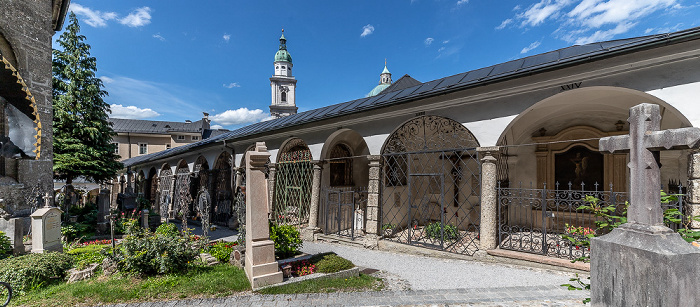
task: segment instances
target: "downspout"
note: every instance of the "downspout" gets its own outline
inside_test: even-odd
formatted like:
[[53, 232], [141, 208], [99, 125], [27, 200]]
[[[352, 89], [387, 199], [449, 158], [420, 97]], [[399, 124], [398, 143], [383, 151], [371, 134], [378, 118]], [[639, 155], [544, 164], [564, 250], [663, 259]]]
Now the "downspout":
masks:
[[128, 140], [127, 139], [128, 145], [128, 149], [129, 147], [128, 154], [128, 158], [132, 158], [132, 146], [130, 136], [130, 132], [127, 132], [127, 136]]

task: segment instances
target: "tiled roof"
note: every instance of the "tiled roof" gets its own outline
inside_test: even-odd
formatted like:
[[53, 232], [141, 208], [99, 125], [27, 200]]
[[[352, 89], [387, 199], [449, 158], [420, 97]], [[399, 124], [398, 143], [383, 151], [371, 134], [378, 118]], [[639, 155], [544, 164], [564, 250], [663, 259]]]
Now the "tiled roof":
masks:
[[113, 130], [118, 133], [135, 133], [158, 134], [169, 134], [174, 132], [193, 133], [202, 133], [203, 124], [202, 120], [190, 123], [186, 122], [176, 122], [158, 121], [142, 120], [128, 119], [110, 118], [109, 121], [113, 123]]
[[272, 131], [283, 128], [287, 128], [374, 109], [405, 103], [426, 97], [443, 94], [526, 75], [613, 56], [618, 54], [631, 52], [641, 48], [649, 48], [669, 43], [671, 41], [690, 39], [697, 39], [700, 35], [700, 27], [670, 33], [646, 36], [608, 41], [574, 46], [502, 63], [415, 85], [399, 90], [388, 92], [384, 91], [378, 95], [327, 106], [272, 120], [256, 123], [221, 135], [156, 153], [131, 158], [123, 161], [125, 166], [131, 166], [152, 161], [186, 152], [190, 149], [226, 140], [232, 140]]

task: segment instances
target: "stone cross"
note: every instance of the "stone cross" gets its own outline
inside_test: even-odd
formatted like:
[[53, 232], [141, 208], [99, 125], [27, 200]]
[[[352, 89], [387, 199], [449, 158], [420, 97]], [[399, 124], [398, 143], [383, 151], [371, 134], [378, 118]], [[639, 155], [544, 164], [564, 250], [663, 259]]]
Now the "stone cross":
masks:
[[49, 192], [47, 192], [43, 198], [45, 203], [44, 206], [46, 208], [47, 208], [51, 207], [51, 203], [52, 197], [51, 197]]
[[654, 152], [662, 150], [696, 148], [700, 140], [700, 127], [684, 128], [659, 131], [661, 118], [659, 105], [643, 103], [631, 108], [628, 120], [630, 127], [629, 135], [606, 137], [599, 140], [599, 150], [608, 152], [629, 151], [631, 161], [627, 164], [630, 169], [630, 189], [629, 194], [630, 204], [627, 215], [629, 223], [653, 226], [663, 226], [663, 213], [660, 203], [660, 171]]

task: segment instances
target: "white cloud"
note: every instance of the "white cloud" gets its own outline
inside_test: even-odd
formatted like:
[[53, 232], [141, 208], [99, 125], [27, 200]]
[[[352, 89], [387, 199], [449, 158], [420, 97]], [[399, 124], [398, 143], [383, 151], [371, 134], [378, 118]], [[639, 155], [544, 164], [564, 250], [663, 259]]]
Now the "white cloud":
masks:
[[447, 40], [445, 40], [441, 43], [446, 44], [450, 42], [451, 41]]
[[465, 4], [469, 2], [469, 0], [458, 0], [456, 4], [456, 5], [460, 5]]
[[535, 27], [547, 23], [554, 23], [558, 28], [554, 33], [556, 37], [571, 43], [575, 42], [579, 44], [610, 39], [627, 32], [635, 26], [645, 17], [667, 10], [677, 10], [679, 0], [541, 0], [524, 9], [519, 6], [513, 8], [516, 12], [513, 18], [506, 19], [495, 29], [500, 30], [516, 22], [521, 27]]
[[371, 24], [365, 25], [362, 29], [361, 37], [365, 37], [373, 33], [375, 29]]
[[211, 125], [210, 128], [215, 130], [219, 129], [223, 129], [224, 127], [220, 125]]
[[259, 122], [269, 117], [269, 114], [264, 113], [262, 110], [258, 109], [250, 110], [247, 108], [240, 108], [235, 110], [226, 110], [225, 112], [211, 116], [210, 118], [212, 121], [225, 126], [232, 125], [238, 125]]
[[102, 80], [103, 84], [108, 84], [113, 82], [115, 81], [111, 78], [106, 76], [100, 76], [102, 77], [98, 77]]
[[228, 34], [224, 34], [223, 37], [224, 41], [229, 42], [231, 37], [232, 36]]
[[424, 44], [427, 46], [431, 45], [434, 40], [434, 38], [430, 37], [429, 37], [424, 40]]
[[497, 30], [501, 30], [505, 28], [506, 26], [510, 25], [513, 21], [513, 19], [505, 19], [500, 25], [495, 28]]
[[83, 6], [76, 3], [70, 3], [70, 10], [74, 12], [77, 15], [83, 17], [83, 21], [87, 24], [93, 27], [107, 27], [107, 21], [117, 18], [117, 14], [113, 12], [103, 12], [91, 9]]
[[441, 52], [445, 50], [446, 48], [447, 47], [442, 47], [438, 49], [438, 52]]
[[532, 50], [540, 46], [541, 42], [540, 41], [536, 41], [532, 43], [527, 47], [523, 48], [520, 53], [523, 54], [527, 53]]
[[152, 37], [160, 40], [161, 41], [166, 41], [166, 40], [162, 35], [161, 37], [160, 33], [156, 33], [158, 34], [154, 34]]
[[228, 88], [230, 89], [235, 87], [238, 88], [236, 87], [241, 87], [237, 82], [233, 82], [228, 84], [223, 84], [223, 87]]
[[140, 119], [150, 118], [159, 116], [159, 113], [149, 108], [139, 108], [135, 106], [124, 106], [120, 104], [111, 104], [110, 108], [112, 112], [110, 116], [112, 118]]
[[130, 14], [123, 18], [119, 19], [119, 22], [124, 25], [131, 27], [137, 27], [144, 26], [151, 23], [151, 14], [150, 16], [151, 9], [148, 7], [142, 7], [134, 10]]

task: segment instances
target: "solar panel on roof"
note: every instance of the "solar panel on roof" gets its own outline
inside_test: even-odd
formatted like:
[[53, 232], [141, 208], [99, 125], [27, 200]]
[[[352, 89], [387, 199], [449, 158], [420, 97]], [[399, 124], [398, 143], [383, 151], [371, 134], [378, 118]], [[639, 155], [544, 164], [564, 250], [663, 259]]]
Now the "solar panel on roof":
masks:
[[440, 83], [438, 88], [446, 88], [455, 84], [459, 83], [468, 73], [466, 72], [464, 73], [463, 73], [444, 78], [443, 77], [443, 82]]
[[391, 101], [400, 91], [395, 91], [384, 95], [378, 100], [375, 103], [374, 101], [374, 105], [378, 106], [383, 105]]
[[601, 47], [606, 50], [613, 49], [622, 46], [639, 43], [640, 42], [652, 39], [654, 39], [654, 37], [638, 37], [640, 38], [626, 39], [618, 40], [603, 42], [600, 43]]
[[443, 81], [442, 79], [438, 79], [423, 84], [414, 92], [411, 94], [415, 95], [432, 90], [437, 86]]
[[595, 52], [602, 51], [602, 47], [598, 44], [590, 44], [586, 45], [580, 46], [575, 46], [567, 48], [560, 50], [560, 59], [574, 58], [577, 57]]
[[328, 107], [323, 107], [319, 113], [315, 114], [312, 118], [315, 119], [323, 118], [325, 115], [331, 111], [333, 106], [326, 106]]
[[361, 104], [356, 107], [356, 109], [361, 109], [369, 107], [373, 105], [378, 100], [384, 96], [382, 95], [375, 95], [377, 96], [368, 97], [368, 99]]
[[475, 81], [479, 80], [488, 76], [493, 69], [493, 66], [489, 67], [487, 67], [475, 70], [468, 72], [468, 75], [463, 78], [460, 82], [459, 84], [464, 84], [471, 83]]
[[489, 75], [489, 77], [503, 74], [516, 71], [521, 68], [524, 61], [523, 59], [519, 59], [519, 60], [510, 61], [505, 63], [499, 64], [495, 66]]
[[300, 122], [303, 122], [308, 120], [312, 118], [313, 118], [313, 116], [321, 111], [321, 108], [317, 109], [316, 109], [306, 112], [306, 113], [301, 119], [300, 117]]
[[343, 104], [343, 107], [337, 110], [336, 112], [338, 112], [340, 114], [350, 112], [354, 110], [355, 106], [360, 104], [362, 100], [363, 99], [357, 99]]
[[395, 96], [394, 95], [394, 99], [399, 99], [410, 95], [422, 85], [417, 85], [408, 88], [401, 91]]

